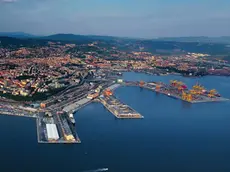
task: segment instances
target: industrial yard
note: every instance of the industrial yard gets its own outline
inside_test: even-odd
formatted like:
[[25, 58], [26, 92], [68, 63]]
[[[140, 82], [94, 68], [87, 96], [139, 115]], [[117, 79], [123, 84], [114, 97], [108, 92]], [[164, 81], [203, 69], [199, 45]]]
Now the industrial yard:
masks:
[[[112, 90], [108, 88], [102, 93], [104, 94], [100, 96], [99, 100], [113, 115], [117, 118], [129, 119], [130, 118], [135, 119], [143, 118], [143, 116], [137, 112], [127, 105], [123, 103], [117, 99], [116, 98], [113, 94]], [[110, 88], [117, 88], [117, 85], [113, 85], [115, 86], [111, 86]]]
[[75, 126], [74, 125], [69, 118], [68, 114], [63, 112], [57, 112], [57, 115], [54, 116], [50, 113], [46, 114], [40, 113], [40, 115], [44, 117], [40, 118], [37, 118], [37, 128], [38, 142], [41, 143], [79, 143], [81, 142], [75, 130]]
[[215, 89], [209, 90], [208, 90], [198, 83], [194, 85], [191, 89], [188, 88], [186, 84], [180, 81], [175, 80], [171, 80], [169, 85], [161, 82], [146, 82], [142, 81], [138, 82], [125, 82], [121, 85], [128, 86], [136, 86], [154, 91], [155, 92], [161, 93], [170, 97], [180, 99], [187, 102], [192, 103], [198, 103], [213, 102], [228, 101], [229, 99], [222, 97]]
[[121, 86], [139, 86], [137, 87], [148, 89], [155, 92], [163, 94], [167, 96], [191, 103], [211, 102], [220, 101], [227, 101], [228, 99], [223, 98], [215, 89], [207, 90], [202, 86], [198, 84], [194, 85], [190, 90], [186, 84], [180, 81], [174, 80], [167, 84], [160, 82], [131, 82], [119, 80], [119, 82], [111, 84], [98, 87], [94, 90], [89, 91], [87, 96], [83, 96], [82, 99], [77, 99], [76, 101], [72, 101], [64, 103], [61, 103], [66, 105], [61, 112], [56, 112], [57, 114], [52, 117], [47, 117], [38, 118], [38, 127], [39, 143], [79, 143], [81, 142], [77, 134], [74, 126], [75, 122], [73, 115], [76, 111], [94, 101], [102, 103], [116, 118], [121, 119], [139, 119], [144, 118], [141, 114], [137, 112], [133, 109], [119, 100], [114, 96], [113, 91], [117, 88]]

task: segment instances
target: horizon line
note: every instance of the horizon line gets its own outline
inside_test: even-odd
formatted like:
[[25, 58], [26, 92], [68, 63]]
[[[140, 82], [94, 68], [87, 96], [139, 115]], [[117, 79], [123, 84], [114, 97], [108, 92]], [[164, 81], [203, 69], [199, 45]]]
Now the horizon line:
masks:
[[114, 37], [121, 38], [138, 39], [148, 39], [152, 40], [151, 39], [174, 38], [202, 38], [200, 37], [209, 38], [217, 38], [226, 37], [230, 37], [230, 35], [214, 36], [202, 36], [204, 35], [198, 36], [157, 36], [150, 38], [135, 37], [129, 36], [121, 36], [107, 35], [91, 34], [85, 34], [69, 33], [62, 33], [62, 32], [50, 34], [41, 34], [43, 35], [36, 34], [25, 32], [20, 31], [10, 32], [3, 32], [5, 31], [1, 32], [0, 30], [0, 35], [0, 36], [4, 36], [6, 35], [1, 35], [2, 34], [23, 34], [30, 35], [36, 37], [44, 37], [56, 35], [62, 35], [60, 34], [67, 35], [84, 36], [95, 36]]

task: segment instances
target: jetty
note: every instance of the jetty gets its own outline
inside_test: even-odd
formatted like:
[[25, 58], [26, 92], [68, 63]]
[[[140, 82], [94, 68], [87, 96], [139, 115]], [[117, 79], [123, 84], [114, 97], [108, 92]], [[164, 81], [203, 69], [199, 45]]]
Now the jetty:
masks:
[[38, 143], [81, 143], [80, 139], [77, 134], [76, 131], [74, 124], [69, 119], [68, 114], [64, 112], [56, 112], [58, 113], [54, 115], [46, 114], [48, 115], [40, 114], [40, 115], [44, 117], [40, 118], [37, 118], [37, 131]]
[[116, 118], [125, 119], [137, 119], [144, 118], [141, 114], [137, 112], [133, 109], [127, 105], [118, 100], [115, 96], [100, 96], [99, 101], [113, 114]]

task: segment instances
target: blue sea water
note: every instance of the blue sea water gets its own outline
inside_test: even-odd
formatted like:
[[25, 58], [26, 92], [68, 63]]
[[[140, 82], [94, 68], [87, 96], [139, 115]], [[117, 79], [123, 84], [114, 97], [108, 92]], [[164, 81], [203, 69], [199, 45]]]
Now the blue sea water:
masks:
[[[96, 103], [87, 106], [79, 111], [75, 115], [77, 131], [83, 144], [71, 145], [59, 145], [37, 144], [36, 123], [34, 119], [20, 117], [0, 116], [0, 128], [1, 142], [0, 151], [1, 155], [0, 168], [0, 172], [11, 171], [25, 172], [29, 171], [38, 172], [58, 171], [78, 172], [95, 171], [102, 168], [108, 168], [110, 172], [181, 172], [230, 172], [230, 102], [191, 104], [187, 103], [159, 94], [146, 90], [135, 87], [120, 87], [115, 92], [116, 96], [142, 114], [146, 118], [139, 120], [118, 120], [100, 104]], [[230, 78], [221, 77], [186, 78], [179, 76], [152, 76], [144, 74], [131, 73], [124, 73], [123, 79], [128, 80], [161, 81], [168, 83], [171, 79], [178, 79], [183, 81], [190, 87], [197, 82], [202, 84], [209, 89], [216, 88], [225, 98], [230, 98]]]

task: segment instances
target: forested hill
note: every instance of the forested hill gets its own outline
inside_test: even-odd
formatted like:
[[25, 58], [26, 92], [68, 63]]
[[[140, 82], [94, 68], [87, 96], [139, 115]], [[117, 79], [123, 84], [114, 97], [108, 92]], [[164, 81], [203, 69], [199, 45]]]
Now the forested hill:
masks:
[[118, 49], [125, 51], [146, 51], [151, 52], [154, 54], [178, 54], [187, 52], [204, 53], [215, 55], [230, 55], [230, 47], [228, 44], [218, 43], [212, 43], [190, 42], [184, 42], [156, 40], [145, 40], [125, 38], [114, 37], [100, 36], [86, 36], [82, 35], [62, 34], [56, 34], [58, 35], [53, 35], [45, 37], [33, 38], [24, 38], [0, 37], [1, 42], [0, 47], [16, 48], [19, 47], [27, 47], [46, 46], [49, 41], [58, 42], [63, 44], [68, 43], [82, 44], [86, 44], [94, 42], [98, 42], [98, 46], [105, 47], [115, 47]]

